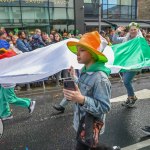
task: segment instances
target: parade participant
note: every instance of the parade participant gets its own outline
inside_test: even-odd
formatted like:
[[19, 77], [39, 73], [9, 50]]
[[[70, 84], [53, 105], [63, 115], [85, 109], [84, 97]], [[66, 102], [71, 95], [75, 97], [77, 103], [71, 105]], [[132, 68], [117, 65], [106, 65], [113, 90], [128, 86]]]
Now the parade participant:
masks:
[[[130, 107], [134, 107], [133, 106], [135, 103], [137, 99], [137, 97], [135, 95], [134, 90], [132, 85], [132, 81], [135, 76], [139, 70], [135, 70], [131, 71], [127, 71], [123, 73], [123, 81], [127, 91], [128, 96], [127, 100], [123, 103], [122, 102], [122, 106]], [[120, 43], [125, 42], [137, 37], [143, 37], [141, 31], [139, 29], [139, 24], [134, 22], [131, 22], [129, 25], [129, 31], [125, 37], [119, 37], [119, 33], [125, 30], [125, 27], [119, 27], [116, 31], [112, 38], [113, 42], [118, 43]]]
[[[105, 115], [109, 112], [110, 108], [111, 85], [108, 78], [110, 71], [109, 69], [104, 66], [105, 62], [107, 62], [107, 58], [97, 49], [100, 47], [100, 38], [99, 34], [96, 30], [95, 32], [92, 32], [84, 34], [81, 39], [77, 42], [69, 41], [67, 44], [68, 48], [74, 53], [77, 54], [77, 58], [78, 62], [85, 65], [82, 69], [80, 77], [78, 80], [78, 87], [77, 85], [75, 86], [76, 90], [74, 91], [63, 89], [64, 95], [65, 98], [75, 103], [74, 120], [74, 127], [76, 131], [79, 131], [79, 126], [83, 117], [87, 115], [91, 115], [93, 119], [94, 118], [100, 120], [104, 123], [105, 121]], [[89, 145], [87, 145], [81, 142], [77, 139], [77, 141], [76, 150], [89, 150]], [[75, 71], [71, 66], [70, 72], [71, 76], [76, 80]], [[103, 129], [100, 131], [103, 132]]]
[[[0, 117], [2, 120], [6, 120], [11, 119], [13, 118], [12, 113], [10, 109], [9, 104], [13, 104], [17, 106], [22, 106], [20, 107], [28, 108], [30, 114], [34, 111], [35, 105], [36, 102], [34, 101], [29, 100], [31, 99], [25, 98], [21, 98], [17, 97], [14, 91], [15, 84], [1, 84], [0, 87]], [[3, 49], [8, 47], [7, 46], [2, 49], [2, 52], [0, 52], [0, 57], [1, 55], [0, 59], [2, 59], [6, 57], [11, 57], [15, 55], [16, 54], [15, 52], [7, 53], [12, 50], [8, 50], [4, 49], [6, 50]], [[9, 44], [10, 43], [6, 44], [9, 45]]]
[[10, 109], [9, 104], [13, 104], [17, 106], [22, 106], [20, 107], [28, 108], [30, 115], [34, 111], [35, 105], [35, 101], [32, 101], [28, 98], [21, 98], [17, 97], [14, 91], [15, 84], [1, 84], [0, 87], [0, 117], [3, 121], [5, 120], [12, 119], [13, 117], [12, 113]]

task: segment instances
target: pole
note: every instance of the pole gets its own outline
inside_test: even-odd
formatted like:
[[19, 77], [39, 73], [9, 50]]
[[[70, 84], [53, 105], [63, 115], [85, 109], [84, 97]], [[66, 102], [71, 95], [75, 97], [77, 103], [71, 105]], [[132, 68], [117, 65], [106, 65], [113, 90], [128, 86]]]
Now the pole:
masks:
[[101, 30], [101, 0], [99, 0], [99, 34]]

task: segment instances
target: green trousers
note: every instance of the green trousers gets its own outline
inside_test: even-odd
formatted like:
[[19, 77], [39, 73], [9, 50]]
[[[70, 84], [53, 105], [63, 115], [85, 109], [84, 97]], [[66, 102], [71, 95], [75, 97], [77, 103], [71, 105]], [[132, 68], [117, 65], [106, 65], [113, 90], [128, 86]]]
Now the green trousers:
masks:
[[20, 107], [28, 108], [30, 106], [31, 100], [27, 98], [21, 98], [17, 97], [14, 91], [14, 88], [3, 88], [1, 85], [0, 88], [0, 118], [3, 118], [11, 115], [11, 111], [10, 110], [9, 104], [13, 104], [17, 106], [22, 106]]

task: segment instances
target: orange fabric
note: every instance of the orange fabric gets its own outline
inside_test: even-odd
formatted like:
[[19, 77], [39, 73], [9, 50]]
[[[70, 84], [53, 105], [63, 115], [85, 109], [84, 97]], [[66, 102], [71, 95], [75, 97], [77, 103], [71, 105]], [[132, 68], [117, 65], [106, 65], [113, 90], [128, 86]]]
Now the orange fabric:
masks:
[[7, 50], [3, 49], [2, 51], [0, 48], [0, 59], [2, 59], [10, 57], [17, 55], [17, 53], [12, 50]]

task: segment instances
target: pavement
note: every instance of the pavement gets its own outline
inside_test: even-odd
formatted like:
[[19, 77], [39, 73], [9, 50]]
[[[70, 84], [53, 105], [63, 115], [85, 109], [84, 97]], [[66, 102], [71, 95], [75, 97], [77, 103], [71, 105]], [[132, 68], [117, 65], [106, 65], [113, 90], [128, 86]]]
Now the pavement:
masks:
[[[31, 115], [29, 115], [28, 110], [20, 107], [11, 106], [14, 118], [11, 120], [3, 122], [4, 126], [4, 131], [2, 139], [0, 139], [0, 150], [74, 150], [75, 144], [75, 138], [76, 134], [72, 126], [73, 115], [72, 102], [67, 105], [65, 113], [59, 114], [53, 109], [53, 105], [60, 102], [63, 96], [62, 87], [56, 87], [52, 87], [40, 88], [33, 89], [30, 91], [20, 91], [16, 93], [20, 97], [28, 97], [36, 101], [36, 107], [34, 113]], [[150, 104], [150, 73], [146, 73], [136, 77], [133, 84], [135, 88], [136, 94], [139, 99], [136, 103], [135, 107], [131, 109], [122, 107], [121, 104], [126, 98], [126, 91], [123, 84], [119, 78], [115, 79], [114, 78], [110, 79], [112, 84], [112, 108], [106, 119], [106, 124], [105, 133], [100, 137], [100, 142], [106, 144], [110, 146], [117, 145], [121, 146], [122, 150], [150, 150], [150, 137], [145, 135], [140, 129], [146, 125], [150, 125], [150, 110], [149, 112]]]

